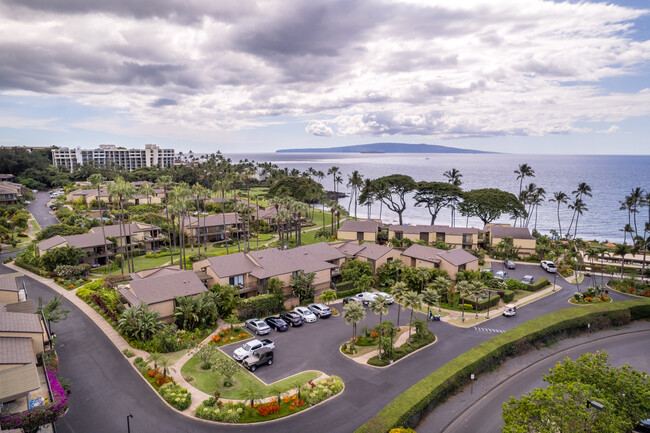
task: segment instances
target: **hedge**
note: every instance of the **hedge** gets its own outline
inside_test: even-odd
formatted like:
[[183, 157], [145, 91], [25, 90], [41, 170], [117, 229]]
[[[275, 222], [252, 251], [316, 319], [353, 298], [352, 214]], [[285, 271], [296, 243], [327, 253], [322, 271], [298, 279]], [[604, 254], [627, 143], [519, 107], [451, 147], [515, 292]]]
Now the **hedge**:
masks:
[[282, 301], [272, 294], [266, 294], [244, 299], [237, 307], [238, 313], [238, 318], [243, 321], [244, 320], [256, 317], [260, 318], [280, 312], [284, 310], [284, 305]]
[[351, 290], [347, 290], [337, 291], [337, 298], [339, 299], [348, 297], [352, 296], [361, 292], [361, 290], [359, 289], [349, 289]]
[[[481, 299], [478, 302], [478, 311], [486, 310], [488, 307], [488, 303], [490, 308], [493, 307], [499, 303], [501, 299], [497, 294], [493, 294], [492, 296]], [[473, 310], [477, 306], [473, 298], [463, 297], [462, 300], [464, 301], [463, 303], [472, 305]]]
[[546, 277], [543, 277], [537, 281], [527, 287], [525, 290], [534, 292], [538, 291], [547, 287], [550, 283]]
[[511, 290], [507, 290], [503, 292], [502, 298], [504, 303], [509, 303], [513, 301], [515, 294], [515, 292]]
[[417, 425], [422, 415], [428, 412], [469, 381], [470, 374], [478, 374], [495, 368], [507, 357], [519, 355], [537, 346], [565, 337], [587, 331], [589, 325], [596, 330], [611, 326], [622, 326], [630, 321], [650, 317], [650, 302], [646, 300], [636, 300], [588, 306], [581, 308], [570, 308], [543, 316], [532, 320], [503, 333], [461, 355], [412, 386], [390, 403], [376, 415], [358, 429], [355, 433], [386, 432], [395, 427], [404, 426], [413, 427]]
[[504, 280], [509, 290], [521, 290], [535, 292], [540, 290], [546, 287], [550, 284], [547, 278], [543, 277], [537, 281], [532, 284], [526, 284], [522, 282], [518, 281], [514, 279], [510, 279]]

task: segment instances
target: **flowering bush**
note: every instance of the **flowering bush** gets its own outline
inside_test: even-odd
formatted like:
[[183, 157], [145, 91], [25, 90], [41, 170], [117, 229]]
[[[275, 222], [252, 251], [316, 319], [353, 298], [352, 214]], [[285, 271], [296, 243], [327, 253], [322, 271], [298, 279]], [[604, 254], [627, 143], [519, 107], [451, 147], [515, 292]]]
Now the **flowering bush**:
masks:
[[585, 297], [584, 300], [585, 302], [589, 302], [589, 303], [593, 302], [593, 298], [591, 297]]
[[207, 400], [206, 400], [196, 409], [195, 414], [198, 418], [231, 423], [237, 423], [245, 408], [244, 403], [230, 403], [223, 405], [217, 405], [217, 406], [206, 404]]
[[265, 417], [276, 413], [280, 411], [280, 407], [276, 400], [275, 399], [265, 404], [261, 404], [256, 406], [256, 408], [261, 417]]
[[378, 333], [373, 331], [374, 332], [371, 332], [370, 336], [372, 339], [376, 339], [380, 336], [379, 335]]
[[221, 336], [217, 334], [218, 335], [213, 335], [213, 336], [211, 340], [211, 341], [215, 343], [219, 342], [219, 341], [221, 338]]
[[182, 388], [177, 384], [173, 383], [166, 383], [160, 387], [160, 393], [166, 401], [174, 407], [179, 410], [185, 410], [190, 406], [191, 402], [191, 395], [186, 389]]
[[50, 382], [52, 393], [52, 403], [29, 410], [8, 416], [4, 418], [0, 418], [0, 429], [22, 429], [26, 431], [36, 430], [39, 426], [53, 422], [60, 418], [68, 409], [68, 394], [56, 377], [58, 371], [54, 369], [46, 368], [46, 374]]
[[324, 380], [317, 382], [313, 382], [311, 381], [303, 387], [302, 394], [309, 405], [314, 405], [340, 392], [343, 388], [343, 381], [337, 376], [332, 376]]

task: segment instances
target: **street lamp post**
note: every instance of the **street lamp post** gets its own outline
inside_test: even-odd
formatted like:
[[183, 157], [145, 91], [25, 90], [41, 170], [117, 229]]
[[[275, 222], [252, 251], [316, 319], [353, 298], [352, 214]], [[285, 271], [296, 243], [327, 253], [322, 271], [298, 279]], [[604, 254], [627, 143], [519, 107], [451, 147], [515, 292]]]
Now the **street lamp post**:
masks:
[[487, 316], [486, 316], [489, 320], [490, 308], [491, 291], [491, 290], [488, 290], [488, 305]]
[[133, 416], [130, 412], [126, 417], [127, 421], [127, 432], [130, 433], [130, 418], [133, 418]]
[[593, 400], [588, 400], [586, 404], [587, 409], [589, 410], [590, 414], [589, 418], [586, 420], [585, 431], [585, 432], [592, 431], [589, 427], [589, 423], [593, 422], [592, 419], [591, 415], [593, 415], [593, 410], [591, 410], [592, 408], [597, 410], [599, 411], [603, 411], [605, 406], [601, 403]]

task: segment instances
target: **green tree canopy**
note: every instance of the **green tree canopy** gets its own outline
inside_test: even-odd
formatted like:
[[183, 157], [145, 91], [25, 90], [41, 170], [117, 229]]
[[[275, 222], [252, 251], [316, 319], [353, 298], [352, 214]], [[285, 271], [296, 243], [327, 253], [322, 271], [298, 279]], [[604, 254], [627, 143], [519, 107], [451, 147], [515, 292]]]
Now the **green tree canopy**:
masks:
[[480, 218], [485, 225], [499, 218], [502, 214], [506, 214], [514, 218], [521, 218], [527, 215], [525, 208], [519, 201], [514, 194], [492, 188], [467, 191], [463, 193], [463, 202], [459, 204], [459, 210], [463, 216]]
[[406, 200], [406, 195], [417, 188], [416, 182], [408, 175], [395, 174], [375, 179], [371, 182], [370, 190], [374, 192], [374, 196], [386, 205], [389, 209], [398, 214], [399, 224], [403, 224], [402, 214], [405, 210], [407, 205]]
[[460, 187], [446, 182], [419, 182], [417, 185], [417, 190], [414, 197], [415, 201], [415, 206], [426, 206], [431, 216], [431, 225], [435, 224], [435, 221], [439, 212], [443, 208], [448, 207], [457, 201], [462, 195], [462, 191]]
[[56, 248], [44, 254], [41, 258], [41, 263], [45, 269], [51, 272], [59, 265], [77, 265], [80, 258], [85, 256], [86, 253], [81, 249], [69, 246]]
[[[649, 378], [646, 373], [634, 370], [628, 365], [619, 368], [613, 367], [608, 363], [609, 355], [604, 352], [582, 354], [575, 362], [566, 357], [563, 363], [559, 362], [544, 379], [550, 385], [545, 388], [539, 388], [517, 400], [513, 397], [503, 405], [504, 432], [556, 432], [584, 431], [608, 433], [629, 431], [641, 420], [650, 417], [650, 387]], [[595, 401], [603, 405], [603, 410], [596, 410], [587, 403]]]
[[306, 273], [302, 270], [300, 270], [291, 278], [291, 282], [290, 284], [292, 288], [293, 294], [299, 298], [300, 302], [302, 302], [308, 299], [312, 299], [314, 295], [314, 289], [313, 284], [315, 277], [315, 273]]
[[373, 276], [372, 267], [370, 263], [355, 259], [353, 259], [343, 264], [341, 271], [343, 281], [355, 282], [362, 276], [366, 275]]
[[311, 178], [302, 176], [296, 177], [288, 176], [278, 180], [269, 188], [268, 195], [270, 197], [286, 197], [287, 195], [298, 201], [304, 202], [308, 201], [319, 191], [323, 190], [322, 186]]
[[83, 234], [87, 232], [86, 228], [67, 225], [65, 224], [57, 224], [55, 225], [51, 225], [36, 234], [36, 240], [40, 241], [51, 238], [57, 235], [64, 236]]

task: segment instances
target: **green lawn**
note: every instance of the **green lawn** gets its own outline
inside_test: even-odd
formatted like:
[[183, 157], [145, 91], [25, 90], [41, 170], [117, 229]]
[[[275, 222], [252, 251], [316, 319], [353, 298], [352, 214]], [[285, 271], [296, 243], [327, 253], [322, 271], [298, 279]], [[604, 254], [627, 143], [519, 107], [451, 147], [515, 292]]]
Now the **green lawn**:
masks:
[[36, 220], [32, 218], [30, 221], [30, 223], [32, 227], [32, 235], [34, 235], [42, 230], [40, 226]]
[[169, 363], [169, 365], [173, 365], [174, 364], [184, 356], [188, 351], [188, 349], [184, 349], [176, 352], [164, 353], [160, 354], [162, 359], [167, 359]]
[[[144, 256], [135, 257], [133, 260], [136, 271], [153, 268], [157, 267], [162, 266], [171, 261], [170, 256], [166, 256], [153, 258], [147, 258]], [[179, 255], [175, 254], [175, 263], [177, 263], [178, 256]]]
[[[276, 386], [280, 387], [284, 392], [296, 387], [297, 383], [303, 384], [320, 376], [321, 374], [315, 371], [308, 371], [277, 382], [267, 386], [244, 368], [242, 366], [234, 377], [234, 385], [228, 388], [223, 387], [220, 375], [216, 372], [200, 369], [201, 360], [196, 357], [192, 357], [188, 362], [184, 364], [181, 370], [184, 377], [191, 375], [195, 379], [190, 383], [200, 390], [212, 395], [218, 388], [222, 398], [233, 399], [245, 399], [245, 394], [244, 390], [251, 386], [259, 392], [258, 398], [263, 398], [278, 395], [271, 390]], [[216, 356], [231, 359], [220, 350]], [[263, 368], [282, 368], [275, 366], [264, 366]]]

